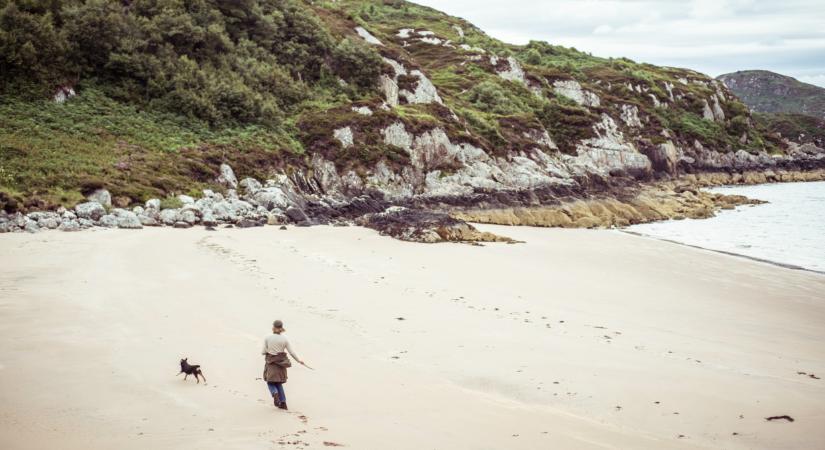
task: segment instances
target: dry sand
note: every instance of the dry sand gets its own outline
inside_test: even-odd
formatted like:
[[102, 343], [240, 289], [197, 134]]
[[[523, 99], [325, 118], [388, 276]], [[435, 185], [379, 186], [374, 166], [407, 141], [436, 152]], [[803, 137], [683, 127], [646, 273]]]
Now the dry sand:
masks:
[[[735, 448], [825, 448], [825, 276], [609, 231], [483, 227], [527, 242], [519, 245], [428, 245], [400, 242], [361, 228], [267, 228], [219, 231], [160, 229], [0, 235], [0, 449], [222, 449], [325, 448], [336, 443], [354, 449]], [[293, 366], [286, 388], [291, 412], [274, 409], [262, 380], [261, 342], [275, 318], [283, 319], [295, 349], [316, 371]], [[202, 365], [208, 384], [175, 378], [180, 357]], [[766, 421], [766, 416], [790, 414], [796, 422]]]

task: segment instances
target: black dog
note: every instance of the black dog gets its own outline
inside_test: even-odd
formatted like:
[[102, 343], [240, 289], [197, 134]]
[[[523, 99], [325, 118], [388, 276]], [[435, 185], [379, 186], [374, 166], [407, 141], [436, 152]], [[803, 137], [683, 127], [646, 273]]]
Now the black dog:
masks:
[[185, 373], [184, 381], [190, 375], [194, 375], [198, 383], [200, 382], [199, 377], [203, 378], [203, 381], [206, 382], [205, 378], [200, 368], [200, 365], [189, 365], [187, 361], [188, 357], [180, 360], [181, 370], [178, 374]]

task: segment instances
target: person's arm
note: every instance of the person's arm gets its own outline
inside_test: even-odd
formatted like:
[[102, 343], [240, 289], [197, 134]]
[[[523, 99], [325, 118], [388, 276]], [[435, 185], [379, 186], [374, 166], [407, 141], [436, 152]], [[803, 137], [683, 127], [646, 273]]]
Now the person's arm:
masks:
[[291, 356], [298, 362], [302, 364], [303, 364], [303, 361], [296, 355], [291, 346], [288, 340], [286, 342], [286, 349]]
[[264, 355], [266, 355], [268, 353], [267, 350], [267, 343], [266, 338], [263, 343], [263, 346], [261, 354]]

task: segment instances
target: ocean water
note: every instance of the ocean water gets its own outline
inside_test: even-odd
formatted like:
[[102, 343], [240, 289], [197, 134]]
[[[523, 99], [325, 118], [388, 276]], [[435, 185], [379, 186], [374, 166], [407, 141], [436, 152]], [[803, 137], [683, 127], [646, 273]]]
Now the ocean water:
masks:
[[805, 183], [786, 183], [745, 186], [735, 186], [714, 188], [709, 191], [727, 194], [737, 194], [770, 202], [766, 204], [752, 206], [748, 205], [720, 212], [713, 219], [670, 221], [630, 226], [626, 230], [648, 236], [719, 251], [723, 251], [817, 271], [825, 272], [825, 182]]

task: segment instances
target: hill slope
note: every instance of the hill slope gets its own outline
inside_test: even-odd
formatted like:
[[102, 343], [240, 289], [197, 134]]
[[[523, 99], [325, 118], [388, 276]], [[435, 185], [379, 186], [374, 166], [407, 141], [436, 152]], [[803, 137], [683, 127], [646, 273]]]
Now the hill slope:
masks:
[[348, 207], [354, 198], [371, 197], [370, 210], [396, 204], [431, 207], [482, 207], [546, 204], [683, 173], [820, 167], [815, 152], [786, 156], [786, 145], [776, 133], [754, 125], [748, 109], [718, 81], [694, 71], [641, 64], [625, 59], [605, 59], [539, 41], [516, 47], [496, 40], [463, 20], [403, 0], [315, 2], [292, 0], [196, 0], [168, 3], [154, 1], [57, 0], [42, 8], [20, 0], [0, 0], [0, 66], [2, 73], [0, 112], [0, 202], [5, 210], [71, 206], [99, 187], [110, 190], [116, 206], [133, 206], [158, 196], [174, 207], [178, 193], [198, 196], [205, 187], [234, 197], [237, 183], [218, 182], [222, 163], [233, 167], [240, 178], [253, 177], [267, 185], [246, 182], [240, 195], [252, 208], [281, 211], [299, 209], [288, 219], [325, 221], [331, 216], [356, 214], [360, 208]]
[[753, 111], [767, 113], [778, 113], [801, 114], [812, 116], [821, 119], [825, 119], [825, 88], [801, 82], [791, 77], [764, 70], [749, 70], [720, 75], [718, 78]]

